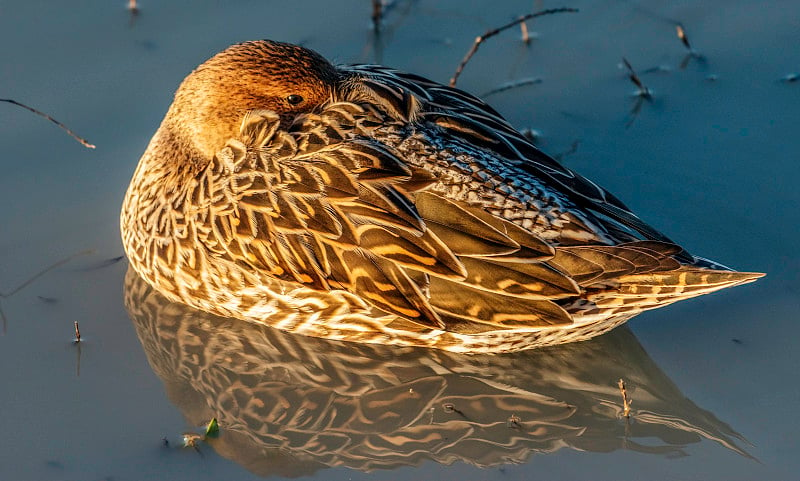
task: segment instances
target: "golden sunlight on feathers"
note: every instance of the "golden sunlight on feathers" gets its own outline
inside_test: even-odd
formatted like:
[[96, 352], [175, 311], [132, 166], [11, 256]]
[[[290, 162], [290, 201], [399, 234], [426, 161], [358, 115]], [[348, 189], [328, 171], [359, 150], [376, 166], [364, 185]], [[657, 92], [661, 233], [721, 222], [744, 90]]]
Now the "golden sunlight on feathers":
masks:
[[183, 82], [167, 115], [140, 162], [125, 199], [121, 220], [123, 241], [132, 267], [149, 283], [170, 299], [220, 315], [259, 322], [302, 334], [362, 342], [415, 345], [470, 352], [502, 352], [585, 339], [609, 330], [641, 311], [754, 280], [762, 274], [734, 272], [691, 255], [639, 219], [611, 194], [541, 153], [486, 104], [471, 95], [416, 76], [377, 66], [333, 66], [317, 54], [293, 45], [262, 41], [235, 45], [202, 65]]

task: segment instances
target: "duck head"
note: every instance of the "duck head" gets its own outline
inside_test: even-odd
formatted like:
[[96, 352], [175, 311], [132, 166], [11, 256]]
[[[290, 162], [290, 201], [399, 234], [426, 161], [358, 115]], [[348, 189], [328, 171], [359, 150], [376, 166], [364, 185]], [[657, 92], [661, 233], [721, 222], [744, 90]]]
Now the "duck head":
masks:
[[233, 45], [208, 60], [187, 76], [178, 89], [160, 130], [161, 141], [171, 145], [171, 150], [185, 153], [195, 162], [205, 163], [232, 138], [238, 134], [242, 119], [248, 111], [262, 109], [277, 112], [287, 124], [297, 115], [313, 111], [332, 98], [340, 75], [335, 67], [322, 56], [311, 50], [295, 45], [261, 39]]

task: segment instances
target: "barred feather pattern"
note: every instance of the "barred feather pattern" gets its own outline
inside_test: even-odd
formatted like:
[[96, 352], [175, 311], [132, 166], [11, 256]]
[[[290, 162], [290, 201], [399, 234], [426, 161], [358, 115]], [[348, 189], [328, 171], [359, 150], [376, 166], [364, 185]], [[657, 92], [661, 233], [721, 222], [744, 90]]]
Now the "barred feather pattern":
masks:
[[298, 114], [289, 122], [275, 112], [254, 110], [245, 114], [239, 133], [205, 165], [165, 161], [163, 145], [170, 140], [157, 134], [140, 162], [125, 200], [121, 219], [124, 244], [133, 268], [167, 297], [218, 315], [245, 319], [312, 336], [363, 342], [426, 346], [461, 352], [505, 352], [585, 339], [607, 331], [642, 311], [756, 279], [760, 275], [692, 266], [693, 258], [640, 220], [603, 189], [540, 153], [486, 104], [471, 95], [411, 75], [376, 66], [343, 67], [347, 79], [332, 100], [311, 113]]

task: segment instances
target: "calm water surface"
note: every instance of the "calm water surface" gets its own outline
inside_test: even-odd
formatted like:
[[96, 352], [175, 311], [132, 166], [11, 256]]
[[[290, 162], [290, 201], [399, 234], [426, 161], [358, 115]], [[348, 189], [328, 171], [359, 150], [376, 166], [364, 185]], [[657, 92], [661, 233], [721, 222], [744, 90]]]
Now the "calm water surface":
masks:
[[[302, 43], [339, 62], [379, 62], [446, 82], [475, 36], [532, 8], [563, 6], [549, 2], [402, 2], [389, 13], [380, 40], [369, 30], [369, 2], [257, 2], [146, 2], [133, 23], [121, 2], [0, 1], [0, 40], [4, 47], [0, 94], [45, 110], [99, 147], [88, 151], [41, 118], [7, 104], [0, 105], [0, 163], [0, 292], [8, 294], [44, 267], [91, 248], [0, 301], [4, 322], [0, 343], [0, 480], [258, 479], [262, 476], [308, 476], [320, 479], [797, 479], [800, 394], [797, 381], [800, 293], [800, 208], [800, 82], [780, 81], [800, 68], [800, 2], [788, 1], [571, 2], [582, 12], [539, 19], [529, 26], [539, 35], [526, 47], [515, 30], [485, 43], [461, 77], [459, 86], [479, 95], [515, 78], [540, 77], [543, 82], [488, 97], [515, 126], [542, 131], [541, 147], [619, 196], [641, 216], [692, 251], [742, 270], [768, 272], [759, 282], [638, 316], [624, 329], [588, 343], [511, 356], [465, 357], [409, 349], [371, 348], [304, 339], [213, 318], [170, 305], [128, 277], [118, 234], [119, 205], [136, 163], [160, 121], [180, 80], [200, 62], [233, 42], [262, 38]], [[197, 431], [211, 416], [219, 416], [223, 435], [196, 450], [179, 448], [182, 432]], [[635, 111], [634, 88], [618, 65], [625, 55], [656, 95]], [[618, 377], [627, 378], [635, 415], [629, 423], [619, 419]], [[704, 58], [688, 58], [673, 28], [678, 20], [684, 24], [691, 42]], [[79, 350], [70, 342], [77, 319], [84, 338]]]

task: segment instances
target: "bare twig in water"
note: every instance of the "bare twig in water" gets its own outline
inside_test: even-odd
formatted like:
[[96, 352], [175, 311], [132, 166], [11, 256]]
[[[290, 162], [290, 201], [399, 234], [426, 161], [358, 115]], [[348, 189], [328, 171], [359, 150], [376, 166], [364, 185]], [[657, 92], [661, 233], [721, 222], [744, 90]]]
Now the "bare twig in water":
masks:
[[380, 32], [380, 27], [382, 18], [383, 8], [383, 0], [372, 0], [372, 13], [371, 18], [374, 32]]
[[74, 327], [75, 335], [74, 342], [76, 343], [80, 343], [82, 339], [81, 340], [81, 335], [78, 321], [74, 321]]
[[526, 45], [529, 44], [531, 39], [527, 25], [528, 24], [524, 21], [520, 23], [521, 33], [521, 38], [522, 40]]
[[685, 28], [682, 23], [676, 21], [675, 26], [677, 35], [688, 52], [682, 60], [678, 67], [682, 70], [686, 68], [692, 59], [697, 59], [700, 63], [705, 62], [705, 57], [693, 48], [690, 43]]
[[618, 384], [622, 398], [623, 402], [623, 417], [630, 418], [630, 413], [632, 401], [629, 399], [623, 379], [619, 379]]
[[675, 25], [678, 38], [681, 40], [686, 49], [692, 52], [694, 51], [690, 44], [684, 28], [682, 24], [679, 23]]
[[92, 271], [102, 269], [113, 265], [125, 259], [124, 255], [107, 259], [99, 261], [87, 266], [76, 268], [74, 269], [75, 271], [84, 272]]
[[32, 283], [36, 280], [52, 270], [57, 268], [66, 263], [79, 256], [91, 254], [93, 250], [87, 250], [72, 255], [53, 264], [41, 271], [37, 273], [7, 293], [0, 292], [0, 320], [2, 320], [3, 326], [3, 334], [6, 334], [7, 330], [7, 318], [2, 308], [2, 300], [11, 297]]
[[631, 81], [638, 89], [635, 95], [639, 97], [650, 98], [652, 97], [652, 91], [647, 87], [643, 83], [627, 59], [623, 57], [623, 63], [626, 68], [628, 72], [628, 76]]
[[564, 8], [559, 8], [549, 9], [527, 14], [509, 23], [497, 28], [489, 30], [482, 35], [477, 37], [469, 50], [458, 66], [453, 76], [450, 80], [449, 84], [452, 88], [456, 86], [458, 78], [468, 62], [477, 51], [481, 43], [490, 38], [508, 29], [533, 18], [559, 13], [576, 13], [579, 9], [562, 7]]
[[8, 293], [4, 293], [0, 292], [0, 298], [8, 298], [14, 295], [47, 273], [63, 265], [80, 256], [88, 255], [94, 252], [93, 250], [85, 250], [58, 261], [39, 272], [35, 274]]
[[634, 94], [636, 101], [630, 112], [630, 119], [626, 122], [625, 129], [629, 128], [637, 118], [645, 101], [651, 102], [653, 98], [653, 92], [643, 84], [640, 78], [626, 58], [623, 57], [623, 63], [628, 73], [628, 77], [633, 84], [637, 87], [637, 90]]
[[140, 12], [137, 0], [129, 0], [128, 2], [127, 9], [130, 14], [130, 26], [134, 26], [133, 25]]
[[88, 142], [88, 141], [77, 135], [65, 125], [55, 119], [49, 115], [31, 107], [12, 99], [0, 99], [0, 102], [5, 102], [13, 104], [28, 110], [52, 122], [62, 129], [68, 134], [84, 146], [91, 149], [95, 149], [96, 146]]
[[531, 77], [512, 81], [501, 84], [495, 88], [484, 93], [479, 96], [483, 98], [512, 89], [530, 85], [542, 83], [543, 79], [536, 77]]

